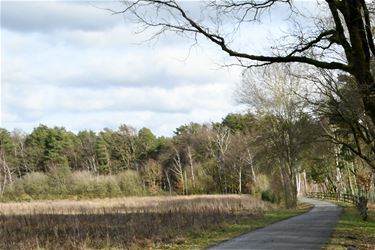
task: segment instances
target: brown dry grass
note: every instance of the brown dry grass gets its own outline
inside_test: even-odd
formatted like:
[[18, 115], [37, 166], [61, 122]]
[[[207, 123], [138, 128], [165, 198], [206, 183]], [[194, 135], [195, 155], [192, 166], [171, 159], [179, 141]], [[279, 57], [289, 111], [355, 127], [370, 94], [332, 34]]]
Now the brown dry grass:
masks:
[[272, 209], [271, 205], [247, 195], [203, 195], [199, 196], [144, 197], [119, 198], [82, 201], [42, 201], [23, 203], [6, 203], [0, 204], [0, 249], [34, 249], [38, 248], [57, 249], [115, 248], [127, 249], [151, 242], [165, 242], [172, 241], [187, 232], [204, 230], [208, 228], [226, 223], [232, 223], [244, 218], [257, 217], [262, 213]]
[[75, 200], [54, 200], [23, 202], [18, 202], [0, 203], [0, 214], [5, 215], [34, 214], [38, 213], [49, 214], [70, 214], [93, 213], [124, 212], [136, 212], [144, 210], [158, 212], [166, 212], [173, 208], [192, 210], [205, 209], [215, 209], [219, 208], [223, 210], [234, 209], [245, 209], [255, 211], [259, 208], [260, 212], [271, 205], [247, 195], [192, 195], [190, 196], [162, 196], [140, 197], [109, 198], [73, 201]]

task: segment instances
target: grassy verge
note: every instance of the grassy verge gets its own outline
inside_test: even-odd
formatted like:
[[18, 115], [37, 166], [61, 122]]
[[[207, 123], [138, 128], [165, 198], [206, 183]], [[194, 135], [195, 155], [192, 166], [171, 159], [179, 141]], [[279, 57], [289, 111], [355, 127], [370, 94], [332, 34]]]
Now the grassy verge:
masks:
[[342, 203], [340, 205], [344, 207], [344, 212], [337, 225], [330, 241], [325, 248], [330, 250], [335, 249], [346, 249], [350, 246], [354, 247], [357, 249], [375, 249], [375, 204], [369, 205], [368, 216], [369, 214], [368, 220], [366, 221], [361, 220], [359, 213], [355, 207], [351, 205]]
[[240, 235], [255, 229], [263, 227], [278, 221], [306, 212], [312, 208], [312, 205], [301, 204], [295, 209], [283, 209], [265, 213], [261, 215], [251, 215], [247, 217], [243, 217], [235, 223], [224, 223], [217, 227], [198, 232], [190, 232], [184, 237], [177, 238], [172, 242], [149, 246], [153, 249], [202, 249], [220, 242]]

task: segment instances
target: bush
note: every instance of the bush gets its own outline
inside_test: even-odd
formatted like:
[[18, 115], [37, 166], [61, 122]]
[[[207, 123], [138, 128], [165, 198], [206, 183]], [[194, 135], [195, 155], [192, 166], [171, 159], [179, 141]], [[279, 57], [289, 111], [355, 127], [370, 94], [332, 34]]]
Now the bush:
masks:
[[67, 163], [59, 165], [58, 165], [50, 171], [49, 176], [49, 181], [50, 193], [56, 195], [62, 195], [68, 193], [68, 188], [66, 187], [70, 184], [68, 183], [71, 178], [72, 173]]
[[78, 172], [74, 172], [71, 177], [70, 180], [70, 184], [68, 190], [71, 195], [75, 195], [81, 197], [90, 197], [94, 196], [94, 182], [95, 176], [91, 173], [87, 171], [80, 171]]
[[107, 188], [105, 176], [98, 176], [94, 179], [93, 188], [93, 193], [94, 197], [105, 197], [107, 193]]
[[33, 199], [28, 195], [25, 192], [23, 185], [22, 179], [17, 179], [11, 184], [6, 186], [4, 190], [3, 196], [1, 198], [2, 201], [10, 201], [14, 200], [19, 201], [28, 201]]
[[116, 176], [118, 183], [119, 186], [121, 190], [122, 194], [129, 196], [143, 195], [145, 192], [140, 176], [136, 171], [131, 170], [127, 170], [125, 171], [120, 173]]
[[4, 191], [4, 195], [8, 194], [8, 193], [15, 196], [20, 196], [26, 194], [24, 188], [23, 184], [22, 179], [16, 179], [11, 185], [7, 185]]
[[29, 195], [33, 198], [42, 198], [48, 195], [49, 191], [49, 180], [48, 176], [42, 173], [38, 172], [34, 172], [26, 175], [21, 179], [25, 193]]
[[91, 173], [87, 171], [79, 171], [81, 172], [76, 172], [72, 174], [71, 181], [71, 186], [69, 194], [78, 196], [79, 197], [87, 197], [91, 198], [98, 197], [104, 197], [108, 196], [111, 197], [120, 196], [122, 193], [116, 177], [114, 176], [105, 176], [101, 175], [99, 176], [95, 176]]
[[216, 192], [215, 187], [215, 182], [212, 176], [208, 175], [198, 167], [196, 173], [195, 179], [195, 183], [194, 187], [190, 178], [188, 181], [188, 189], [189, 193], [194, 194], [207, 194], [214, 193]]
[[251, 193], [260, 198], [261, 196], [263, 191], [272, 189], [269, 182], [269, 178], [266, 175], [262, 174], [258, 174], [257, 176], [257, 180], [254, 184], [253, 189]]
[[117, 180], [115, 176], [106, 176], [106, 182], [107, 196], [111, 197], [115, 197], [121, 195], [121, 190]]
[[266, 191], [262, 191], [261, 195], [261, 199], [264, 201], [266, 201], [274, 203], [277, 201], [276, 196], [271, 190], [264, 190]]
[[36, 199], [44, 199], [71, 198], [86, 198], [109, 197], [117, 197], [122, 195], [131, 196], [139, 196], [147, 194], [140, 176], [136, 171], [129, 170], [122, 172], [115, 176], [101, 175], [98, 176], [88, 171], [71, 172], [69, 168], [64, 168], [62, 165], [53, 169], [47, 174], [36, 172], [30, 173], [21, 178], [17, 179], [11, 184], [7, 185], [2, 196], [0, 196], [1, 201], [20, 201]]

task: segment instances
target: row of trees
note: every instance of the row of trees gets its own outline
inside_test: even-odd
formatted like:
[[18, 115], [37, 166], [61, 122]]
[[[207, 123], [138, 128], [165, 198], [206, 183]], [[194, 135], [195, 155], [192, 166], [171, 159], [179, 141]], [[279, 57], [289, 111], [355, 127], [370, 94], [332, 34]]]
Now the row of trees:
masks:
[[[286, 0], [266, 0], [262, 1], [246, 0], [226, 0], [197, 2], [193, 4], [187, 4], [172, 0], [140, 0], [132, 2], [125, 2], [123, 7], [111, 11], [115, 14], [121, 14], [131, 22], [137, 23], [141, 31], [154, 31], [149, 39], [157, 38], [162, 35], [177, 34], [184, 38], [191, 38], [194, 44], [200, 43], [202, 38], [215, 46], [231, 59], [229, 64], [240, 66], [246, 69], [275, 64], [279, 64], [288, 67], [304, 66], [304, 72], [298, 72], [299, 76], [315, 84], [317, 98], [308, 99], [316, 114], [323, 114], [325, 120], [321, 122], [326, 134], [332, 142], [345, 148], [366, 163], [370, 170], [375, 171], [374, 143], [375, 127], [375, 78], [374, 63], [375, 51], [374, 34], [375, 8], [374, 1], [330, 0], [312, 2], [308, 4]], [[261, 52], [252, 50], [252, 46], [245, 46], [244, 33], [252, 33], [255, 26], [274, 17], [279, 20], [281, 15], [285, 15], [281, 21], [285, 28], [281, 33], [271, 32], [265, 38], [269, 41], [269, 47], [265, 47]], [[323, 105], [319, 105], [319, 100], [323, 100]]]
[[[252, 112], [244, 114], [229, 114], [220, 123], [206, 124], [192, 123], [178, 127], [171, 138], [157, 137], [147, 128], [137, 130], [124, 124], [116, 130], [106, 129], [98, 133], [91, 131], [82, 131], [75, 134], [58, 127], [50, 128], [41, 124], [28, 135], [18, 130], [11, 132], [0, 128], [0, 155], [1, 193], [5, 192], [18, 180], [26, 179], [30, 183], [30, 173], [42, 173], [54, 176], [58, 173], [67, 173], [81, 171], [87, 171], [96, 176], [113, 176], [132, 171], [132, 176], [140, 181], [130, 183], [151, 192], [164, 192], [184, 194], [203, 193], [252, 193], [271, 192], [274, 200], [283, 201], [289, 207], [295, 206], [298, 193], [313, 188], [338, 192], [349, 192], [355, 194], [360, 190], [369, 191], [371, 187], [372, 165], [364, 157], [372, 157], [371, 144], [367, 143], [366, 136], [372, 136], [358, 116], [363, 115], [363, 107], [351, 100], [356, 99], [355, 92], [351, 89], [352, 83], [349, 78], [342, 77], [339, 85], [327, 76], [324, 81], [315, 82], [317, 92], [309, 96], [303, 95], [307, 83], [303, 78], [295, 76], [281, 67], [271, 67], [257, 73], [245, 71], [242, 84], [237, 93], [239, 101], [248, 105]], [[328, 86], [343, 86], [332, 89], [330, 93]], [[321, 92], [322, 83], [327, 91]], [[126, 190], [123, 180], [121, 190]], [[360, 150], [362, 155], [357, 154], [355, 150]]]
[[[361, 0], [332, 0], [318, 1], [313, 7], [320, 10], [311, 12], [296, 2], [285, 0], [266, 0], [262, 1], [242, 0], [203, 1], [189, 4], [172, 0], [138, 0], [124, 3], [124, 8], [113, 10], [114, 14], [122, 14], [132, 22], [138, 22], [140, 31], [154, 31], [153, 38], [172, 32], [192, 38], [194, 44], [200, 42], [200, 36], [215, 45], [227, 55], [235, 59], [234, 64], [244, 67], [244, 83], [239, 92], [239, 101], [248, 104], [252, 113], [245, 115], [231, 115], [225, 118], [222, 123], [206, 125], [192, 124], [178, 128], [173, 138], [156, 138], [146, 129], [137, 132], [125, 126], [116, 131], [106, 130], [98, 134], [87, 131], [75, 135], [62, 129], [51, 129], [41, 126], [26, 136], [9, 135], [3, 140], [1, 153], [2, 189], [16, 177], [32, 171], [49, 172], [62, 166], [67, 166], [73, 170], [85, 169], [99, 175], [112, 175], [127, 169], [133, 169], [142, 176], [144, 186], [180, 193], [207, 192], [255, 192], [260, 173], [266, 175], [269, 182], [278, 187], [283, 187], [279, 194], [288, 206], [294, 206], [301, 183], [300, 179], [309, 179], [321, 184], [326, 190], [355, 192], [358, 188], [368, 192], [375, 174], [375, 93], [374, 66], [375, 48], [373, 35], [374, 31], [374, 2]], [[267, 12], [270, 16], [288, 13], [286, 20], [288, 29], [283, 37], [267, 37], [275, 41], [270, 47], [259, 54], [243, 46], [243, 31], [252, 31], [254, 23], [261, 22]], [[260, 74], [249, 73], [249, 68], [283, 64], [263, 70]], [[294, 68], [304, 66], [302, 70], [286, 72], [285, 67]]]
[[7, 158], [6, 162], [13, 174], [20, 177], [29, 172], [48, 172], [62, 165], [67, 165], [73, 170], [86, 170], [96, 172], [99, 174], [109, 174], [118, 172], [122, 170], [134, 168], [142, 159], [153, 153], [157, 146], [158, 141], [149, 129], [143, 128], [137, 132], [132, 128], [126, 126], [122, 126], [116, 131], [105, 129], [98, 134], [91, 131], [82, 131], [76, 134], [59, 127], [51, 128], [44, 125], [40, 125], [29, 134], [16, 130], [11, 133], [2, 128], [0, 132], [1, 138], [1, 148], [3, 155]]

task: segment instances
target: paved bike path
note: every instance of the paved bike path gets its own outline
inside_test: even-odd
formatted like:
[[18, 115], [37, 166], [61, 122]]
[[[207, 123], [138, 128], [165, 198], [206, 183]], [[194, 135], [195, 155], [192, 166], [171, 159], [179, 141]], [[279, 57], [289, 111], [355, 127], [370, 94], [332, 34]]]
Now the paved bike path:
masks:
[[314, 208], [308, 212], [270, 225], [266, 227], [247, 233], [209, 248], [210, 250], [229, 249], [280, 249], [291, 250], [296, 249], [300, 250], [305, 249], [321, 249], [326, 242], [328, 241], [335, 226], [342, 212], [342, 208], [334, 204], [328, 202], [305, 198], [301, 201], [308, 203], [313, 204]]

